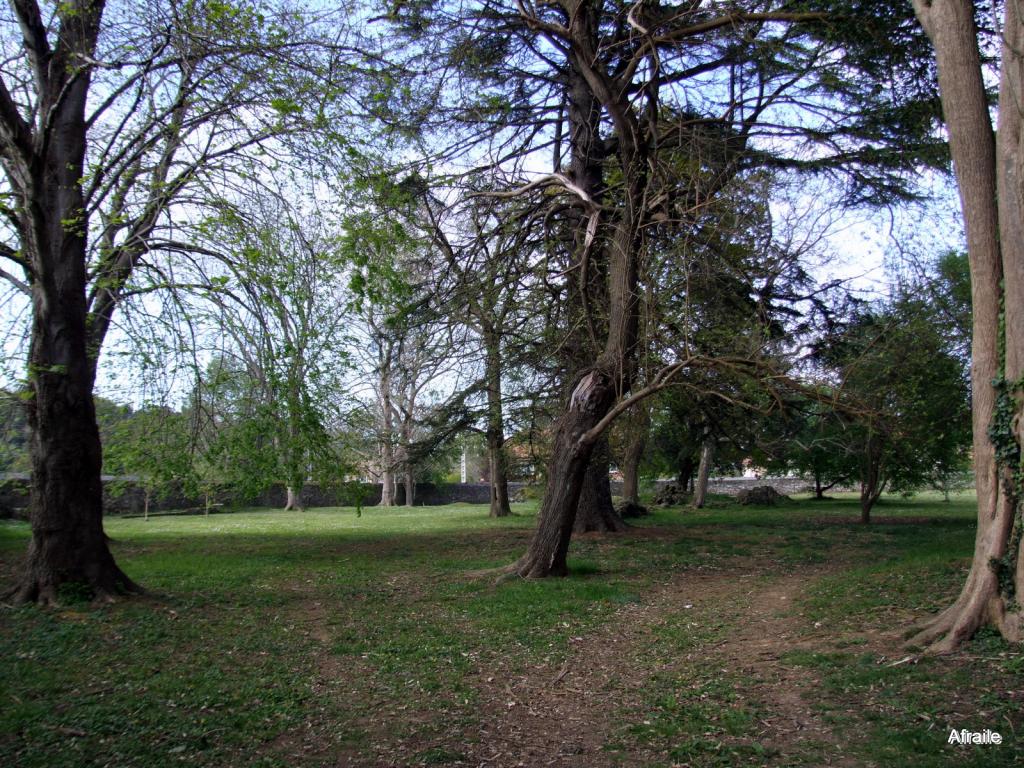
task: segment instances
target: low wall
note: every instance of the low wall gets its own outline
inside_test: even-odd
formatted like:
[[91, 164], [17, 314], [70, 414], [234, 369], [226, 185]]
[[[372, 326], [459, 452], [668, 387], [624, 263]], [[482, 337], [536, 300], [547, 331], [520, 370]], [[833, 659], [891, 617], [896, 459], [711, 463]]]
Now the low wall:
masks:
[[[347, 483], [331, 489], [309, 484], [302, 490], [302, 502], [309, 507], [342, 506], [375, 506], [380, 504], [382, 485], [368, 483]], [[414, 501], [415, 506], [434, 506], [455, 503], [487, 504], [490, 500], [490, 487], [485, 483], [457, 484], [417, 483]], [[104, 506], [106, 513], [114, 515], [142, 514], [146, 492], [129, 478], [104, 477]], [[762, 478], [712, 478], [709, 482], [709, 492], [734, 496], [741, 491], [762, 485], [768, 485], [787, 495], [809, 490], [809, 481], [798, 477], [766, 477]], [[0, 517], [27, 517], [30, 495], [28, 474], [0, 474]], [[284, 485], [273, 485], [255, 498], [241, 501], [224, 492], [213, 493], [210, 500], [219, 507], [246, 506], [269, 507], [284, 507], [286, 498]], [[151, 499], [150, 510], [154, 512], [164, 510], [197, 510], [205, 507], [205, 497], [180, 493], [171, 493]], [[395, 505], [405, 505], [404, 486], [398, 486]], [[510, 495], [514, 496], [527, 484], [510, 482]], [[613, 495], [621, 495], [622, 483], [613, 481], [611, 487]], [[654, 486], [658, 488], [670, 481], [655, 481]]]
[[[380, 504], [382, 486], [378, 483], [347, 483], [334, 488], [323, 488], [317, 485], [304, 486], [301, 496], [304, 505], [310, 507], [337, 506], [375, 506]], [[488, 484], [448, 484], [416, 483], [414, 506], [433, 506], [457, 503], [486, 504], [490, 502], [490, 488]], [[106, 513], [114, 515], [142, 514], [145, 504], [145, 491], [130, 479], [111, 477], [104, 477], [104, 508]], [[26, 518], [30, 500], [30, 479], [28, 475], [8, 473], [0, 477], [0, 517]], [[286, 499], [286, 488], [276, 483], [254, 499], [239, 501], [226, 492], [211, 494], [211, 502], [219, 507], [246, 506], [269, 507], [284, 507]], [[197, 510], [205, 507], [205, 497], [173, 492], [150, 499], [150, 511], [173, 510]], [[398, 486], [395, 504], [405, 505], [405, 486]], [[510, 483], [510, 493], [516, 493], [524, 483]]]
[[737, 478], [709, 478], [709, 493], [722, 494], [734, 496], [745, 490], [760, 486], [771, 486], [781, 494], [788, 495], [807, 491], [812, 489], [812, 482], [806, 479], [797, 477], [775, 477], [753, 478], [741, 477]]

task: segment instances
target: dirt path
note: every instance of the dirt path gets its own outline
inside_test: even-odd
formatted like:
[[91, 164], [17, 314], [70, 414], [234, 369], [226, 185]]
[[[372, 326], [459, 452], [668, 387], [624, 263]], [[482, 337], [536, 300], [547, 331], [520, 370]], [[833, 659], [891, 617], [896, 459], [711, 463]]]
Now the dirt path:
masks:
[[[812, 580], [826, 571], [805, 571], [795, 575], [765, 576], [763, 567], [750, 566], [743, 571], [684, 571], [648, 593], [643, 603], [624, 606], [598, 633], [575, 639], [567, 661], [558, 668], [541, 666], [513, 673], [501, 667], [480, 673], [479, 688], [483, 726], [477, 734], [461, 734], [462, 764], [498, 768], [545, 766], [600, 768], [607, 766], [669, 764], [664, 750], [647, 747], [615, 753], [606, 747], [627, 724], [622, 715], [643, 705], [638, 693], [653, 674], [691, 674], [697, 684], [702, 670], [713, 669], [742, 674], [745, 694], [761, 710], [759, 742], [780, 761], [798, 751], [805, 740], [827, 745], [833, 765], [848, 765], [836, 738], [812, 707], [817, 680], [808, 671], [783, 663], [780, 658], [791, 649], [815, 644], [815, 639], [800, 638], [802, 617], [794, 615], [792, 607]], [[714, 639], [698, 645], [682, 657], [660, 662], [647, 654], [653, 636], [674, 616], [687, 611], [696, 623], [717, 619], [716, 611], [725, 605], [739, 609], [724, 631], [724, 640]]]
[[[830, 650], [834, 638], [826, 627], [817, 632], [796, 609], [805, 590], [831, 569], [815, 566], [780, 574], [777, 563], [749, 561], [724, 568], [695, 568], [679, 571], [646, 591], [641, 602], [622, 605], [596, 632], [572, 638], [565, 661], [524, 667], [515, 659], [484, 659], [468, 681], [477, 691], [467, 731], [428, 701], [412, 695], [394, 715], [418, 726], [403, 734], [388, 727], [388, 712], [377, 711], [353, 724], [365, 735], [360, 744], [338, 743], [330, 716], [280, 737], [268, 751], [297, 763], [339, 766], [414, 766], [433, 762], [483, 768], [611, 768], [615, 766], [675, 765], [668, 755], [673, 743], [631, 739], [625, 731], [645, 719], [645, 690], [656, 677], [679, 681], [671, 695], [698, 696], [712, 675], [740, 681], [744, 705], [757, 712], [757, 735], [740, 738], [765, 750], [764, 766], [794, 763], [805, 748], [829, 756], [825, 765], [854, 765], [843, 754], [840, 741], [814, 709], [815, 691], [820, 682], [813, 671], [784, 661], [785, 654], [793, 649]], [[339, 695], [374, 699], [372, 668], [355, 670], [333, 653], [329, 608], [296, 585], [295, 624], [311, 642], [312, 694], [328, 699]], [[382, 694], [381, 705], [395, 706]], [[364, 681], [349, 691], [352, 679]]]

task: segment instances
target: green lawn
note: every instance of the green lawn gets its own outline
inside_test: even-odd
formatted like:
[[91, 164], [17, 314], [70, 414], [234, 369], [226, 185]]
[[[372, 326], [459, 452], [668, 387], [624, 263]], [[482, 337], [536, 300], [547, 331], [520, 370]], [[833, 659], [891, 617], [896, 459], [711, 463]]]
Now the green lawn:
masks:
[[[107, 521], [115, 555], [127, 573], [150, 590], [150, 597], [99, 607], [69, 599], [62, 609], [4, 608], [0, 614], [0, 766], [345, 765], [533, 765], [501, 739], [575, 745], [552, 765], [1015, 765], [1024, 756], [1017, 733], [1024, 728], [1024, 655], [987, 634], [954, 658], [910, 660], [893, 632], [949, 602], [963, 578], [974, 538], [970, 497], [948, 503], [926, 496], [884, 500], [871, 527], [858, 525], [855, 500], [799, 501], [774, 509], [744, 509], [719, 498], [704, 512], [661, 510], [624, 536], [585, 536], [573, 543], [569, 579], [502, 583], [482, 571], [506, 564], [523, 551], [535, 521], [531, 505], [518, 505], [513, 519], [490, 520], [485, 507], [462, 505], [408, 509], [321, 509], [298, 513], [271, 511]], [[0, 522], [0, 577], [12, 580], [30, 535], [22, 523]], [[952, 727], [999, 730], [1005, 741], [999, 747], [958, 747], [945, 744]], [[582, 737], [573, 717], [592, 723]]]

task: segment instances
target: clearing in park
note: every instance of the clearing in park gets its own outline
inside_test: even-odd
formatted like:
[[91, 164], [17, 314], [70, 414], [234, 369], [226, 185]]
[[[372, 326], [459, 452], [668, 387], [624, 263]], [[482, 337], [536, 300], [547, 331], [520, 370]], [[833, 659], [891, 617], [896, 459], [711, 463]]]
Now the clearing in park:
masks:
[[[573, 546], [569, 578], [496, 583], [492, 572], [523, 550], [535, 523], [533, 504], [514, 504], [514, 517], [494, 519], [480, 506], [375, 509], [325, 509], [108, 520], [117, 560], [155, 594], [99, 608], [70, 594], [56, 612], [31, 606], [5, 612], [0, 629], [0, 760], [4, 765], [403, 766], [1009, 766], [1019, 764], [1024, 720], [1024, 656], [984, 632], [967, 654], [922, 657], [906, 649], [898, 631], [949, 603], [962, 583], [974, 542], [974, 499], [965, 493], [947, 504], [933, 496], [883, 499], [871, 527], [859, 525], [857, 500], [799, 500], [769, 509], [741, 508], [718, 496], [703, 511], [659, 510], [624, 534], [583, 535]], [[24, 556], [28, 525], [6, 521], [0, 528], [2, 576], [11, 580]], [[970, 733], [1000, 733], [980, 743]]]

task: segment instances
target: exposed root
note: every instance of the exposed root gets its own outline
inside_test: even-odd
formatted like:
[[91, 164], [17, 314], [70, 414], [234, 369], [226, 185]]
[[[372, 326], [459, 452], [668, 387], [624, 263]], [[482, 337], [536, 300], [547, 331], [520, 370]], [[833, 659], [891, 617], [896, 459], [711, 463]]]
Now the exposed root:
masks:
[[930, 644], [936, 638], [952, 629], [954, 616], [959, 612], [959, 603], [955, 603], [938, 614], [928, 619], [907, 629], [903, 634], [907, 646], [921, 646]]
[[144, 595], [147, 591], [114, 566], [114, 573], [105, 572], [101, 577], [80, 580], [66, 579], [59, 581], [41, 578], [30, 573], [17, 585], [3, 594], [2, 599], [14, 606], [35, 604], [46, 607], [57, 607], [61, 605], [59, 594], [61, 585], [80, 583], [90, 592], [92, 601], [97, 604], [110, 604], [126, 596]]

